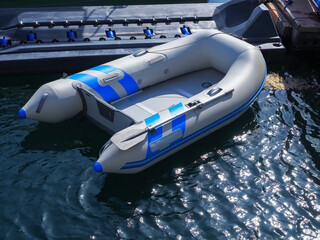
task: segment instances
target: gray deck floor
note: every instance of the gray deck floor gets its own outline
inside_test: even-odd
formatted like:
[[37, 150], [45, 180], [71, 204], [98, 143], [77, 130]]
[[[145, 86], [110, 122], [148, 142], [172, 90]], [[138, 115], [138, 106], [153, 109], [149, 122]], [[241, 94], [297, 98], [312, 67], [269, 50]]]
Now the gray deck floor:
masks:
[[206, 69], [204, 70], [198, 71], [174, 78], [145, 89], [128, 97], [119, 100], [112, 103], [113, 106], [122, 111], [134, 119], [136, 122], [141, 121], [150, 116], [155, 114], [160, 111], [165, 109], [199, 93], [209, 86], [217, 83], [225, 76], [216, 70], [212, 69]]

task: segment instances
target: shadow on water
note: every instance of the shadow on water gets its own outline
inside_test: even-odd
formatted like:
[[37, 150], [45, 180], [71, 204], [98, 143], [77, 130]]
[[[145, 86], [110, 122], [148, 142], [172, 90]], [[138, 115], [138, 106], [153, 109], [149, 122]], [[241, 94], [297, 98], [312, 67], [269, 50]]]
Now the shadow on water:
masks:
[[320, 151], [319, 146], [312, 146], [315, 144], [306, 138], [310, 137], [315, 139], [319, 137], [319, 129], [316, 127], [320, 121], [320, 74], [320, 55], [305, 53], [297, 53], [289, 52], [283, 64], [271, 63], [268, 67], [274, 71], [276, 78], [280, 79], [280, 84], [286, 91], [289, 102], [293, 105], [294, 117], [294, 121], [296, 125], [302, 132], [300, 141], [305, 147], [307, 152], [311, 155], [316, 167], [320, 170], [320, 161], [316, 161], [319, 157]]
[[81, 149], [81, 153], [89, 157], [97, 157], [101, 147], [111, 136], [90, 122], [86, 119], [80, 114], [78, 116], [70, 120], [60, 123], [55, 124], [45, 123], [39, 123], [36, 129], [30, 132], [25, 138], [21, 145], [25, 150], [34, 150], [57, 151], [64, 151], [76, 148]]
[[25, 88], [34, 90], [34, 92], [43, 84], [56, 80], [62, 77], [62, 74], [47, 74], [45, 75], [41, 74], [38, 74], [34, 75], [27, 75], [28, 81], [25, 81], [25, 77], [21, 76], [0, 76], [0, 87], [4, 87], [8, 88], [18, 87], [20, 88], [23, 84]]
[[[197, 167], [209, 161], [214, 161], [220, 158], [218, 151], [222, 152], [226, 149], [234, 145], [233, 136], [241, 132], [245, 132], [256, 127], [256, 123], [255, 112], [258, 111], [259, 106], [255, 104], [250, 109], [236, 120], [227, 126], [222, 128], [185, 148], [154, 165], [139, 173], [130, 175], [114, 174], [107, 174], [105, 180], [104, 184], [100, 192], [97, 196], [98, 201], [107, 203], [114, 197], [123, 201], [139, 201], [142, 199], [149, 199], [152, 193], [152, 189], [155, 184], [168, 185], [177, 181], [177, 175], [175, 172], [176, 169], [183, 169], [183, 175], [189, 176], [196, 172]], [[208, 153], [208, 149], [212, 150]]]
[[305, 148], [307, 152], [312, 158], [315, 165], [318, 170], [320, 170], [320, 162], [319, 158], [320, 152], [320, 145], [318, 145], [311, 139], [316, 139], [320, 137], [320, 132], [319, 127], [317, 127], [320, 122], [320, 107], [320, 87], [317, 92], [311, 92], [307, 90], [301, 91], [291, 91], [288, 95], [288, 100], [293, 104], [294, 116], [294, 122], [297, 128], [301, 129], [301, 134], [300, 139], [301, 143]]
[[282, 64], [276, 63], [272, 63], [268, 64], [268, 68], [273, 70], [280, 79], [281, 85], [284, 89], [289, 90], [293, 90], [302, 94], [302, 98], [316, 110], [319, 110], [320, 100], [320, 64], [319, 66], [320, 59], [320, 55], [314, 55], [306, 53], [298, 53], [288, 52], [285, 60]]

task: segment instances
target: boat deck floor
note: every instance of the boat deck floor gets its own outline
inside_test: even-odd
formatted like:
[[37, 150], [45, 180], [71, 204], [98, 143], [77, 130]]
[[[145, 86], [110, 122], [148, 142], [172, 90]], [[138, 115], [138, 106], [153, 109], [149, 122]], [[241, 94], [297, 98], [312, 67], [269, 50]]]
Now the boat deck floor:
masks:
[[177, 77], [147, 88], [129, 96], [113, 102], [112, 105], [129, 116], [137, 122], [144, 120], [144, 119], [176, 104], [199, 93], [205, 89], [219, 82], [225, 75], [214, 69], [210, 68], [194, 72]]

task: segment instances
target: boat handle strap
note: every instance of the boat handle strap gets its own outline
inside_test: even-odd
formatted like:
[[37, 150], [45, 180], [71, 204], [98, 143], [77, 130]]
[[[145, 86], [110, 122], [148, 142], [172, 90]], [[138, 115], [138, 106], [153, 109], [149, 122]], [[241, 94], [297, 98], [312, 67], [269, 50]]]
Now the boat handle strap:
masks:
[[36, 113], [40, 113], [44, 104], [44, 103], [46, 100], [49, 94], [46, 92], [41, 96], [41, 97], [40, 101], [36, 110]]

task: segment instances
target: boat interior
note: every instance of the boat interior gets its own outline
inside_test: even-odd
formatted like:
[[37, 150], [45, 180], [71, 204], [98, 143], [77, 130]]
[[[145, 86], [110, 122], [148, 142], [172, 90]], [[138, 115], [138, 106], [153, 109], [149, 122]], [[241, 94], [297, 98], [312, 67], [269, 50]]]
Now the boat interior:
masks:
[[224, 76], [224, 74], [212, 68], [208, 68], [176, 77], [141, 90], [130, 95], [111, 102], [107, 103], [102, 99], [97, 97], [82, 87], [78, 89], [83, 103], [85, 116], [103, 129], [112, 134], [121, 130], [137, 122], [139, 122], [161, 111], [198, 94], [207, 88], [218, 83]]

